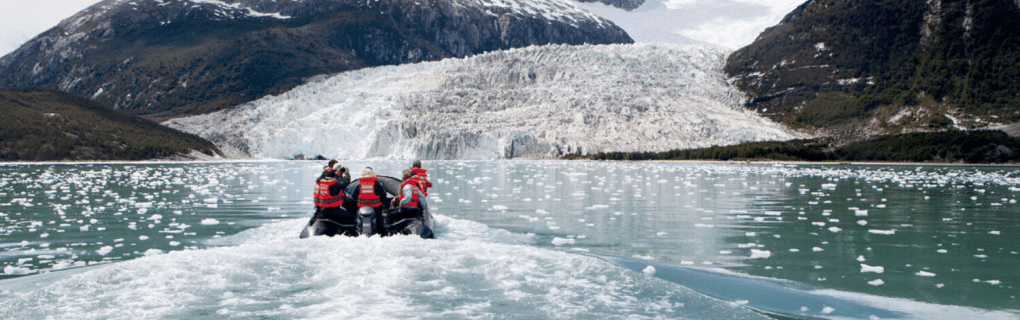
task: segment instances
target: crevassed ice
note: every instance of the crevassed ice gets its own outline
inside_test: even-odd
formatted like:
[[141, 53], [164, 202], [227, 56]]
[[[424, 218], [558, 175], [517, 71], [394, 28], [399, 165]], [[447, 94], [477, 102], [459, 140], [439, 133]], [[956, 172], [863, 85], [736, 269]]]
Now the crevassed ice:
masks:
[[722, 70], [727, 51], [713, 48], [662, 44], [541, 46], [486, 53], [469, 58], [364, 69], [340, 74], [309, 83], [279, 96], [269, 96], [241, 106], [212, 114], [169, 120], [166, 125], [210, 139], [230, 157], [289, 158], [299, 154], [342, 159], [388, 158], [459, 159], [552, 158], [575, 153], [658, 151], [734, 144], [748, 141], [783, 140], [804, 137], [740, 107], [745, 96], [728, 84]]

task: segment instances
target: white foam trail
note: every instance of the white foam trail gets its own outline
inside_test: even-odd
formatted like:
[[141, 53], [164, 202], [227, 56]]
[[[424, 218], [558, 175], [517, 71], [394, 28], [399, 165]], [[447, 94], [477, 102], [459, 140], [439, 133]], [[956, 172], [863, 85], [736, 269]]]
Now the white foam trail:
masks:
[[16, 292], [0, 304], [0, 315], [11, 319], [44, 318], [100, 319], [105, 318], [181, 318], [206, 317], [277, 318], [368, 318], [375, 319], [484, 317], [495, 314], [510, 314], [524, 318], [704, 318], [710, 315], [731, 318], [763, 318], [745, 309], [732, 307], [679, 286], [668, 285], [652, 277], [635, 277], [632, 272], [594, 257], [516, 244], [528, 238], [472, 223], [438, 216], [436, 229], [441, 239], [429, 240], [405, 236], [382, 238], [317, 237], [297, 239], [297, 231], [306, 223], [304, 219], [286, 220], [246, 231], [225, 241], [240, 244], [207, 249], [177, 251], [116, 263], [85, 271], [28, 292]]

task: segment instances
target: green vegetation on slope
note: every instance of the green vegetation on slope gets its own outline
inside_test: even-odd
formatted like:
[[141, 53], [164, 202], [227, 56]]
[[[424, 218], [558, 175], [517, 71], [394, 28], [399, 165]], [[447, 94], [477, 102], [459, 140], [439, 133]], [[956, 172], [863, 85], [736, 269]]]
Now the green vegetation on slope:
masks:
[[195, 150], [210, 156], [221, 154], [216, 147], [202, 138], [162, 126], [157, 123], [117, 111], [87, 99], [60, 92], [44, 90], [0, 90], [0, 161], [111, 160], [143, 160], [165, 158], [188, 154]]
[[728, 75], [736, 77], [735, 85], [750, 96], [748, 107], [794, 127], [821, 128], [842, 139], [840, 130], [857, 130], [849, 141], [877, 132], [893, 134], [918, 130], [937, 130], [950, 128], [942, 115], [951, 112], [969, 129], [983, 127], [983, 122], [1015, 123], [1020, 120], [1020, 32], [1020, 8], [1012, 0], [933, 1], [911, 0], [827, 0], [807, 2], [788, 15], [780, 24], [767, 30], [752, 44], [735, 52], [729, 57], [725, 69]]
[[620, 160], [766, 160], [791, 161], [861, 161], [916, 162], [981, 163], [1017, 163], [1020, 159], [1020, 138], [1013, 138], [1000, 131], [947, 131], [928, 133], [914, 133], [897, 135], [877, 136], [869, 140], [855, 142], [839, 147], [830, 147], [831, 139], [818, 139], [796, 140], [781, 142], [752, 142], [729, 146], [715, 146], [707, 148], [676, 150], [666, 152], [626, 153], [621, 152], [603, 153], [587, 156], [568, 155], [567, 159]]

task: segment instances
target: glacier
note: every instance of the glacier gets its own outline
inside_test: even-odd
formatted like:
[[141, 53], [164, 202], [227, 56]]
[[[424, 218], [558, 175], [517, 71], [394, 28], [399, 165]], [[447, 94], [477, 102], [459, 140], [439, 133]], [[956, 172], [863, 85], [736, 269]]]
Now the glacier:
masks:
[[751, 141], [785, 140], [809, 137], [741, 108], [746, 96], [730, 85], [722, 70], [728, 50], [705, 46], [656, 43], [643, 43], [622, 45], [538, 46], [486, 53], [466, 58], [371, 68], [318, 77], [283, 94], [267, 97], [216, 113], [171, 119], [162, 124], [209, 139], [231, 158], [289, 159], [299, 155], [344, 159], [538, 159], [603, 152], [663, 151], [734, 144]]

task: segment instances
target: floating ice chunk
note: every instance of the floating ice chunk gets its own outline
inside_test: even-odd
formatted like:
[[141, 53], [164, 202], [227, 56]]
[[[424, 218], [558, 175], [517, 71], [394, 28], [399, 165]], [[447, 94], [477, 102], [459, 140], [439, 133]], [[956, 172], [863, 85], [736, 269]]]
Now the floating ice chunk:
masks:
[[113, 247], [111, 246], [104, 246], [95, 251], [99, 254], [99, 255], [104, 256], [110, 253], [113, 249]]
[[895, 234], [895, 230], [885, 230], [873, 229], [869, 229], [869, 233], [887, 235], [891, 235]]
[[938, 249], [937, 252], [940, 253], [946, 253], [949, 251], [946, 249]]
[[855, 216], [868, 216], [868, 210], [855, 210]]
[[163, 253], [163, 251], [159, 249], [152, 248], [147, 250], [143, 253], [146, 256], [151, 256], [158, 255]]
[[861, 265], [860, 263], [861, 269], [861, 273], [866, 273], [870, 272], [875, 273], [884, 273], [884, 267], [882, 266], [870, 266], [862, 263]]
[[765, 250], [751, 249], [751, 253], [750, 258], [752, 259], [765, 258], [769, 258], [771, 255], [771, 251], [767, 250]]
[[879, 286], [884, 284], [884, 281], [881, 279], [876, 279], [874, 280], [866, 282], [870, 285], [875, 286]]
[[203, 225], [216, 225], [220, 224], [220, 221], [216, 220], [218, 219], [211, 218], [202, 219], [200, 223]]
[[746, 231], [745, 236], [749, 237], [753, 237], [758, 235], [757, 234], [756, 232], [747, 232]]
[[865, 220], [860, 220], [856, 222], [858, 223], [856, 224], [863, 226], [865, 226], [869, 223]]
[[541, 209], [537, 209], [535, 212], [538, 214], [544, 214], [542, 215], [549, 214], [549, 212], [545, 210]]
[[824, 222], [813, 222], [810, 224], [817, 226], [822, 227], [826, 225], [826, 223]]
[[144, 241], [148, 239], [149, 239], [149, 237], [144, 235], [140, 235], [142, 236], [139, 236], [139, 240]]
[[171, 246], [179, 246], [180, 244], [180, 242], [176, 241], [170, 241], [169, 244]]
[[3, 270], [3, 273], [7, 275], [25, 275], [33, 272], [31, 269], [26, 267], [19, 267], [11, 265], [6, 265]]
[[999, 280], [986, 280], [988, 281], [983, 281], [993, 285], [997, 285], [1001, 284], [1001, 281]]
[[915, 275], [925, 277], [933, 277], [937, 275], [934, 273], [929, 272], [921, 270], [916, 273], [915, 274]]
[[842, 229], [834, 226], [827, 229], [830, 230], [828, 231], [835, 233], [842, 231], [840, 230]]
[[497, 210], [504, 211], [508, 209], [508, 207], [503, 205], [493, 205], [492, 209]]
[[643, 271], [644, 273], [650, 276], [654, 276], [656, 272], [656, 268], [653, 266], [650, 265], [643, 269]]
[[942, 283], [940, 283], [935, 285], [937, 286], [935, 287], [939, 288], [943, 288], [945, 285]]
[[835, 189], [837, 185], [832, 183], [824, 183], [826, 184], [822, 184], [821, 187], [823, 189], [831, 190], [835, 190]]
[[836, 310], [832, 307], [826, 306], [822, 309], [821, 313], [826, 314], [830, 314]]
[[563, 245], [566, 244], [575, 244], [575, 240], [570, 238], [566, 238], [554, 237], [554, 239], [550, 242], [553, 244], [557, 246]]
[[154, 214], [147, 218], [147, 220], [160, 221], [163, 217], [162, 215], [158, 214]]
[[989, 231], [989, 234], [994, 235], [1001, 235], [1001, 232], [999, 231]]
[[779, 211], [765, 211], [764, 214], [766, 215], [773, 216], [777, 216], [781, 215], [781, 212]]
[[820, 252], [825, 250], [819, 247], [813, 247], [812, 250], [814, 252]]

